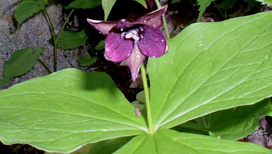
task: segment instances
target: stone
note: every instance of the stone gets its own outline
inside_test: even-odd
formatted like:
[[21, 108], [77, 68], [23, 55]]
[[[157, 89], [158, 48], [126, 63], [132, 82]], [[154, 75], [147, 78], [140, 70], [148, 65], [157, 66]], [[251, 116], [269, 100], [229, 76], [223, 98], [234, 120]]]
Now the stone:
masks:
[[[43, 13], [39, 13], [34, 16], [21, 25], [20, 27], [16, 28], [14, 21], [13, 16], [14, 11], [20, 0], [1, 0], [0, 3], [0, 79], [4, 78], [3, 77], [3, 70], [5, 61], [9, 60], [10, 56], [17, 50], [23, 49], [29, 47], [33, 48], [40, 46], [44, 48], [44, 51], [40, 57], [40, 59], [46, 63], [53, 72], [53, 46], [49, 44], [48, 40], [52, 39], [49, 27], [47, 21], [44, 16]], [[77, 49], [71, 50], [61, 50], [58, 54], [58, 71], [66, 68], [80, 68], [78, 63], [80, 56], [88, 54], [88, 47], [86, 46]], [[63, 5], [60, 4], [56, 5], [52, 5], [47, 8], [48, 13], [51, 18], [56, 34], [62, 25], [63, 21], [62, 6]], [[20, 77], [16, 78], [12, 80], [14, 82], [4, 87], [6, 88], [14, 84], [33, 78], [41, 76], [48, 75], [48, 73], [39, 62], [38, 62], [32, 70], [26, 74]], [[2, 87], [0, 90], [4, 88]]]

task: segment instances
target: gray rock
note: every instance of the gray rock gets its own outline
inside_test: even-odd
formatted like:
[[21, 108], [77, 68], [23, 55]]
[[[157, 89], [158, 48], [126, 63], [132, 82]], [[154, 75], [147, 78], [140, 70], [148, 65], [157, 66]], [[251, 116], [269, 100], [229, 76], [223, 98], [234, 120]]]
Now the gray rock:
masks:
[[[0, 80], [3, 76], [3, 70], [4, 64], [16, 50], [23, 49], [28, 47], [32, 47], [32, 48], [40, 46], [45, 49], [40, 58], [42, 60], [48, 65], [51, 70], [53, 70], [53, 47], [47, 42], [51, 38], [51, 34], [46, 20], [43, 13], [39, 13], [24, 23], [16, 30], [13, 20], [13, 15], [14, 11], [20, 0], [0, 0]], [[84, 47], [74, 50], [70, 50], [60, 51], [58, 55], [58, 70], [69, 68], [79, 68], [78, 62], [78, 58], [83, 55], [86, 55], [88, 48]], [[52, 5], [47, 8], [48, 12], [50, 16], [56, 32], [58, 32], [63, 22], [62, 7], [61, 5]], [[35, 77], [47, 75], [47, 71], [44, 69], [40, 63], [37, 63], [35, 67], [31, 71], [24, 75], [13, 80], [13, 84], [21, 82]]]

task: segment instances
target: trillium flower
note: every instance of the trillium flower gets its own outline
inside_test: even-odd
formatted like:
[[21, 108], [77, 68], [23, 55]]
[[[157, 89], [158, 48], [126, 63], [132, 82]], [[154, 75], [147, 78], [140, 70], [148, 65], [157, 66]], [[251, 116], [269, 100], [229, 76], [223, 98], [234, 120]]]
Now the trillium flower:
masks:
[[105, 54], [105, 58], [110, 61], [116, 62], [120, 62], [125, 61], [130, 69], [131, 70], [132, 78], [135, 81], [141, 65], [146, 59], [146, 57], [150, 57], [155, 58], [160, 57], [168, 51], [168, 45], [165, 37], [163, 33], [159, 28], [163, 23], [162, 18], [167, 9], [167, 5], [160, 9], [145, 15], [139, 18], [132, 22], [122, 19], [119, 21], [102, 21], [87, 19], [89, 23], [103, 34], [108, 36], [106, 37]]

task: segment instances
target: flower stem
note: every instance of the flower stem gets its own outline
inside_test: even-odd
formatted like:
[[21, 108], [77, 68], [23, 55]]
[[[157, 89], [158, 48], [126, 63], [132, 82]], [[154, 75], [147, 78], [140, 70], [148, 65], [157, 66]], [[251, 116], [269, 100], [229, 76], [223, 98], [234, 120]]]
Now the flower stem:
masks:
[[[163, 24], [165, 32], [165, 34], [168, 41], [170, 38], [168, 27], [167, 22], [164, 14], [163, 19]], [[161, 8], [161, 4], [160, 4], [159, 0], [155, 0], [156, 6], [157, 4], [158, 9]]]
[[143, 63], [141, 66], [141, 73], [144, 87], [145, 97], [146, 102], [147, 116], [148, 123], [149, 129], [149, 133], [152, 134], [154, 133], [154, 130], [152, 122], [151, 107], [150, 102], [149, 91], [147, 81], [145, 68]]

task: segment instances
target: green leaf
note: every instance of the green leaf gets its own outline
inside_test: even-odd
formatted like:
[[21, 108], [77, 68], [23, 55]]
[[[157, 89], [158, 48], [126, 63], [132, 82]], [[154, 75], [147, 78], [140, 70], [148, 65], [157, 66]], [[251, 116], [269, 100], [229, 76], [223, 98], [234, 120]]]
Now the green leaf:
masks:
[[1, 80], [0, 81], [0, 87], [7, 84], [11, 83], [11, 81], [7, 79], [3, 79]]
[[108, 18], [110, 12], [116, 1], [117, 0], [102, 0], [102, 5], [104, 12], [104, 20], [105, 22]]
[[270, 110], [267, 114], [266, 116], [268, 116], [272, 117], [272, 111]]
[[263, 5], [272, 6], [272, 0], [256, 0], [262, 3]]
[[[154, 142], [153, 136], [147, 134], [143, 134], [138, 136], [137, 136], [132, 139], [125, 145], [114, 153], [115, 154], [150, 154], [163, 153], [164, 151], [158, 151], [157, 152], [155, 141]], [[165, 151], [166, 152], [168, 153], [170, 151]], [[157, 134], [156, 132], [155, 136]], [[168, 142], [167, 144], [169, 144]], [[181, 146], [180, 148], [182, 148]]]
[[101, 72], [85, 72], [74, 69], [67, 69], [52, 74], [48, 76], [36, 78], [16, 85], [6, 90], [0, 91], [0, 104], [1, 108], [0, 113], [0, 139], [5, 144], [15, 144], [13, 143], [29, 144], [40, 149], [52, 152], [60, 152], [67, 153], [75, 150], [86, 144], [98, 142], [103, 140], [135, 135], [142, 133], [143, 131], [147, 131], [146, 124], [142, 116], [135, 115], [135, 109], [126, 99], [116, 86], [109, 76]]
[[28, 19], [33, 16], [37, 13], [44, 9], [47, 2], [44, 0], [24, 0], [19, 3], [19, 4], [16, 8], [14, 14], [14, 16], [17, 22], [18, 22], [18, 26], [19, 26]]
[[220, 110], [232, 108], [245, 105], [250, 105], [260, 101], [272, 95], [272, 61], [272, 36], [272, 12], [267, 12], [250, 16], [232, 19], [216, 23], [202, 23], [192, 24], [176, 37], [169, 41], [169, 52], [161, 58], [149, 60], [148, 67], [151, 84], [150, 90], [151, 92], [151, 107], [154, 125], [155, 130], [161, 127], [166, 128], [170, 128], [188, 121]]
[[146, 8], [147, 8], [146, 0], [134, 0], [139, 3]]
[[138, 94], [137, 92], [136, 99], [136, 100], [143, 104], [147, 103], [146, 102], [145, 94], [144, 89], [142, 92], [141, 90]]
[[171, 3], [172, 4], [182, 1], [183, 0], [172, 0]]
[[103, 50], [105, 47], [105, 40], [106, 39], [102, 40], [98, 43], [94, 49], [97, 50]]
[[144, 134], [133, 138], [125, 145], [114, 154], [145, 154], [143, 153], [152, 154], [158, 154], [162, 153], [177, 154], [186, 153], [190, 154], [199, 153], [207, 154], [214, 153], [219, 154], [232, 153], [236, 153], [255, 154], [259, 153], [260, 154], [270, 154], [272, 150], [256, 145], [256, 144], [218, 139], [212, 137], [201, 135], [185, 133], [181, 133], [171, 130], [162, 130], [157, 132], [153, 135]]
[[181, 125], [182, 126], [177, 126], [180, 128], [184, 128], [188, 130], [195, 130], [195, 132], [200, 131], [200, 133], [206, 132], [211, 136], [217, 137], [220, 136], [220, 138], [225, 139], [230, 139], [235, 140], [243, 138], [248, 135], [252, 133], [258, 126], [259, 124], [259, 120], [267, 114], [271, 109], [271, 103], [269, 99], [265, 99], [265, 100], [261, 102], [254, 105], [238, 107], [234, 109], [225, 110], [213, 113], [186, 123]]
[[95, 57], [90, 57], [90, 55], [85, 55], [87, 56], [83, 56], [80, 58], [79, 65], [84, 67], [85, 66], [89, 66], [96, 62], [97, 58]]
[[124, 145], [131, 140], [131, 137], [122, 137], [124, 138], [120, 138], [104, 141], [102, 141], [94, 145], [89, 152], [89, 154], [111, 154], [115, 151], [122, 147]]
[[9, 80], [15, 77], [21, 76], [31, 70], [36, 64], [38, 60], [38, 58], [43, 51], [44, 49], [40, 47], [38, 47], [33, 50], [31, 48], [27, 48], [22, 50], [18, 50], [14, 52], [9, 60], [5, 62], [4, 71], [4, 78], [5, 80]]
[[65, 9], [75, 8], [78, 9], [87, 9], [96, 7], [101, 5], [101, 0], [75, 0], [69, 4], [67, 5], [69, 6], [65, 6]]
[[66, 31], [62, 31], [62, 32], [59, 38], [58, 43], [58, 47], [65, 50], [68, 49], [74, 49], [79, 47], [83, 45], [84, 45], [88, 38], [88, 36], [86, 36], [84, 31], [76, 32]]
[[219, 4], [218, 5], [219, 8], [224, 9], [228, 9], [232, 7], [236, 2], [237, 4], [237, 0], [225, 0], [223, 1]]
[[138, 101], [134, 101], [130, 104], [132, 105], [136, 108], [140, 109], [138, 110], [143, 110], [145, 107], [146, 106]]
[[255, 0], [248, 0], [248, 8], [250, 9], [258, 4], [259, 3]]
[[205, 11], [207, 7], [209, 7], [212, 1], [215, 1], [213, 0], [197, 0], [198, 5], [200, 5], [199, 10], [200, 11], [197, 19], [197, 23], [199, 21]]

